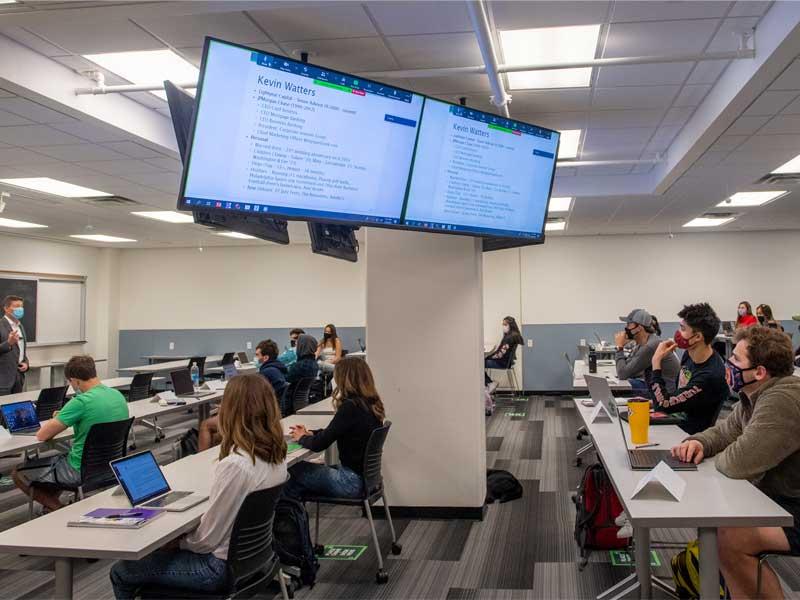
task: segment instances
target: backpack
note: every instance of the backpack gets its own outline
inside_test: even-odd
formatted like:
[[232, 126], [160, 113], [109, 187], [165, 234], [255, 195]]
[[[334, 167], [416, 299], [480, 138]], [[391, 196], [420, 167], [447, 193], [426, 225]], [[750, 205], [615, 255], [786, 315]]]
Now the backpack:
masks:
[[325, 399], [325, 386], [324, 382], [321, 377], [314, 380], [310, 388], [308, 401], [310, 405], [321, 401]]
[[497, 500], [502, 503], [520, 498], [523, 494], [523, 489], [520, 483], [510, 472], [503, 470], [497, 470], [489, 469], [487, 472], [487, 491], [485, 503], [490, 504]]
[[273, 545], [281, 564], [299, 569], [299, 579], [302, 584], [313, 587], [319, 567], [319, 563], [316, 557], [310, 535], [308, 515], [304, 506], [301, 502], [283, 495], [279, 500], [276, 506], [273, 524]]
[[592, 550], [602, 550], [626, 548], [629, 542], [628, 538], [617, 538], [619, 528], [615, 523], [615, 518], [623, 512], [623, 508], [602, 465], [598, 463], [586, 468], [577, 492], [573, 499], [576, 505], [576, 516], [574, 538], [580, 550], [581, 560], [579, 564], [580, 571], [585, 567]]
[[[696, 599], [700, 597], [699, 556], [699, 545], [698, 540], [693, 540], [688, 543], [686, 549], [673, 556], [671, 560], [671, 565], [676, 592], [682, 600]], [[720, 573], [720, 598], [729, 598], [730, 596], [726, 589], [723, 576]]]
[[198, 431], [196, 428], [192, 428], [179, 438], [179, 442], [181, 458], [198, 453]]

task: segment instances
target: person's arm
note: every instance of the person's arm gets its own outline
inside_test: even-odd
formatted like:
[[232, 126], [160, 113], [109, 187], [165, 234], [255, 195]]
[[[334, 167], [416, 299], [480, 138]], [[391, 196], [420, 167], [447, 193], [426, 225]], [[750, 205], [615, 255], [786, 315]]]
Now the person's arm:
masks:
[[294, 363], [288, 368], [288, 372], [286, 377], [286, 381], [291, 384], [295, 383], [301, 378], [299, 374], [300, 369], [298, 368], [299, 361]]
[[353, 410], [356, 410], [351, 402], [345, 402], [337, 411], [329, 424], [326, 428], [307, 435], [299, 439], [298, 443], [305, 448], [317, 452], [321, 452], [325, 450], [342, 437], [346, 436], [353, 420]]
[[316, 351], [315, 352], [315, 358], [319, 358], [322, 352], [324, 346], [324, 342], [320, 342], [317, 347]]
[[37, 441], [47, 441], [53, 438], [60, 433], [67, 429], [67, 425], [61, 422], [59, 418], [53, 418], [46, 421], [42, 424], [36, 434]]
[[623, 350], [617, 350], [615, 357], [616, 359], [616, 370], [618, 379], [630, 379], [645, 371], [651, 364], [654, 350], [651, 346], [643, 345], [636, 348], [628, 358], [626, 358]]
[[688, 437], [687, 440], [697, 440], [702, 444], [704, 457], [709, 458], [722, 452], [739, 438], [742, 433], [742, 406], [739, 402], [728, 417], [712, 427], [701, 432]]
[[341, 342], [338, 337], [335, 342], [335, 355], [332, 361], [334, 364], [340, 361], [342, 357], [342, 346]]
[[682, 412], [708, 400], [707, 388], [709, 387], [710, 379], [709, 374], [702, 372], [696, 373], [688, 384], [683, 387], [676, 389], [672, 394], [668, 390], [661, 369], [654, 368], [651, 377], [651, 390], [656, 408], [666, 413]]
[[10, 352], [14, 346], [18, 344], [18, 337], [13, 330], [10, 330], [8, 335], [4, 341], [0, 342], [0, 354], [4, 354]]

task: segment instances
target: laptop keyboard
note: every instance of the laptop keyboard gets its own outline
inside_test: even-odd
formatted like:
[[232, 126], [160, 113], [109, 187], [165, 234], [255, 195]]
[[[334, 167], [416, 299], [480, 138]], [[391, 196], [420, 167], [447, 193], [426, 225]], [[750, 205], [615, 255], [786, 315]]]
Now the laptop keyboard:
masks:
[[173, 491], [162, 497], [150, 501], [141, 506], [152, 508], [157, 508], [170, 505], [184, 498], [193, 492], [189, 492]]
[[634, 467], [639, 468], [654, 468], [661, 460], [668, 462], [671, 457], [670, 453], [667, 451], [656, 451], [634, 450], [630, 450], [631, 462]]

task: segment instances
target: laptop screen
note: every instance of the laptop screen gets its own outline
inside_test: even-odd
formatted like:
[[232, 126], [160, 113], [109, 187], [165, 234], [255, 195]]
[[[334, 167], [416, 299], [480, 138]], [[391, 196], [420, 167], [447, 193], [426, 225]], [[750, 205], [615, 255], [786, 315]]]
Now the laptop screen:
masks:
[[241, 363], [245, 364], [250, 362], [250, 360], [246, 352], [238, 352], [238, 357]]
[[189, 370], [187, 369], [181, 369], [170, 373], [174, 391], [176, 395], [191, 394], [194, 392], [194, 387]]
[[2, 405], [2, 410], [3, 418], [8, 429], [12, 433], [24, 429], [38, 427], [39, 421], [36, 415], [36, 410], [32, 401], [24, 401]]
[[584, 375], [587, 386], [594, 405], [596, 405], [598, 401], [601, 402], [611, 417], [617, 416], [616, 403], [606, 379], [601, 377], [588, 375]]
[[223, 367], [223, 371], [225, 379], [227, 380], [237, 375], [238, 372], [234, 364], [225, 364]]
[[118, 481], [125, 492], [132, 506], [138, 505], [170, 491], [170, 487], [153, 455], [150, 451], [146, 451], [113, 461], [110, 464]]

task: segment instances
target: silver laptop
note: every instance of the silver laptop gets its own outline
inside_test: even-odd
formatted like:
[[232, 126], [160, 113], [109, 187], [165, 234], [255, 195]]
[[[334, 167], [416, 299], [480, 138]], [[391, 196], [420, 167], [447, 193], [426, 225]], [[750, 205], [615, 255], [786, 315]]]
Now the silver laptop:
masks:
[[207, 391], [195, 391], [194, 385], [188, 368], [170, 372], [170, 376], [175, 394], [178, 398], [196, 398], [209, 395], [211, 392]]
[[156, 509], [161, 509], [172, 512], [182, 512], [207, 500], [208, 496], [186, 491], [172, 491], [160, 467], [150, 450], [111, 461], [110, 465], [119, 484], [133, 507]]
[[20, 401], [0, 406], [2, 413], [3, 420], [9, 432], [13, 435], [34, 435], [40, 430], [40, 423], [36, 412], [36, 408], [32, 401]]

